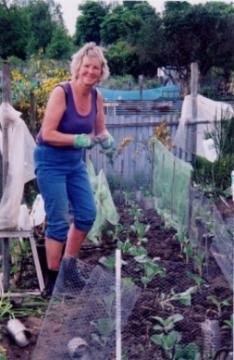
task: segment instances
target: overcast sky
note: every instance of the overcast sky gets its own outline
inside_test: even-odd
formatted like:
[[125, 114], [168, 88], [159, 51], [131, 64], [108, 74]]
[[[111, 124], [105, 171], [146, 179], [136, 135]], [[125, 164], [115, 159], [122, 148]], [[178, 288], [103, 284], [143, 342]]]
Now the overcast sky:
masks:
[[[78, 15], [78, 6], [84, 1], [80, 0], [56, 0], [56, 2], [61, 4], [63, 13], [63, 17], [65, 22], [66, 27], [67, 27], [70, 34], [70, 35], [74, 35], [75, 29], [76, 19]], [[160, 13], [163, 9], [164, 0], [148, 0], [148, 4], [149, 3], [157, 9]], [[188, 2], [193, 3], [204, 3], [208, 1], [204, 0], [187, 0]], [[105, 0], [106, 3], [110, 3], [112, 1], [110, 0]], [[222, 1], [225, 2], [229, 3], [232, 1], [226, 0], [228, 1]]]

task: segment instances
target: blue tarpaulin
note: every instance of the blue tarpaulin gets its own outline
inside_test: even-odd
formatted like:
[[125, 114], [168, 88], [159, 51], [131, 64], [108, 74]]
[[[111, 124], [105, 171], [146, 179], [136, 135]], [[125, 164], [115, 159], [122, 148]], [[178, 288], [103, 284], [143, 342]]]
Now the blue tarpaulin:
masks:
[[150, 89], [143, 89], [142, 93], [142, 97], [141, 98], [140, 90], [122, 90], [110, 89], [102, 87], [98, 87], [98, 88], [102, 95], [104, 100], [106, 101], [129, 100], [155, 100], [161, 98], [166, 98], [164, 99], [172, 98], [176, 98], [180, 96], [180, 90], [178, 85], [168, 85]]

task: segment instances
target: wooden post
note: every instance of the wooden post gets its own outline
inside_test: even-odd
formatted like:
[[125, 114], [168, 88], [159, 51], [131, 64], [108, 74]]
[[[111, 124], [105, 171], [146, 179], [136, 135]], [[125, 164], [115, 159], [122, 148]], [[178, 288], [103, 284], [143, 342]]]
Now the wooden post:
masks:
[[144, 99], [143, 98], [143, 91], [144, 81], [144, 77], [143, 75], [139, 75], [138, 79], [140, 92], [140, 100]]
[[[187, 123], [186, 140], [186, 151], [188, 154], [192, 154], [192, 158], [189, 160], [193, 163], [195, 157], [197, 145], [197, 126], [196, 122], [197, 118], [197, 104], [198, 82], [198, 75], [199, 73], [198, 68], [198, 64], [196, 63], [191, 63], [191, 76], [190, 87], [191, 87], [190, 91], [191, 97], [191, 113], [192, 115], [190, 120], [189, 118]], [[192, 122], [194, 124], [189, 124]]]
[[[2, 182], [2, 194], [6, 185], [9, 162], [8, 145], [8, 125], [5, 120], [2, 125]], [[9, 238], [3, 238], [2, 244], [3, 266], [3, 275], [4, 273], [3, 282], [3, 286], [5, 292], [9, 287], [10, 275], [9, 277], [10, 272], [10, 268], [9, 245]], [[3, 84], [2, 89], [2, 102], [10, 102], [10, 78], [9, 63], [6, 61], [3, 62], [2, 81]]]

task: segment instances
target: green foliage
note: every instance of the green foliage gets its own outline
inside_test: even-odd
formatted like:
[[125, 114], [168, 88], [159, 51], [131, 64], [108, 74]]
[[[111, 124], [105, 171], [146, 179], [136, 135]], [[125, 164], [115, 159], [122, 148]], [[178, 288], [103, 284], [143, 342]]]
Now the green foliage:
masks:
[[135, 256], [134, 257], [134, 258], [138, 263], [143, 264], [144, 272], [144, 276], [141, 277], [141, 281], [145, 287], [149, 284], [156, 275], [160, 275], [158, 276], [163, 277], [166, 275], [165, 270], [164, 268], [151, 259], [151, 258], [144, 254], [141, 255]]
[[130, 73], [135, 76], [139, 73], [138, 64], [138, 59], [136, 54], [136, 50], [133, 45], [132, 47], [126, 40], [118, 40], [118, 41], [114, 43], [108, 48], [107, 57], [108, 63], [110, 67], [110, 70], [113, 75], [122, 75]]
[[198, 358], [197, 356], [199, 353], [199, 347], [194, 343], [190, 343], [188, 344], [183, 346], [181, 345], [178, 346], [176, 350], [175, 357], [176, 360], [193, 360], [200, 359], [200, 355]]
[[233, 313], [230, 318], [231, 319], [225, 320], [224, 319], [224, 323], [223, 328], [226, 328], [233, 329]]
[[47, 46], [50, 42], [52, 37], [53, 29], [55, 26], [52, 20], [50, 13], [50, 5], [42, 0], [35, 1], [33, 0], [28, 3], [30, 4], [25, 8], [29, 21], [29, 32], [28, 43], [27, 48], [28, 54], [35, 53], [41, 51], [44, 53]]
[[185, 291], [180, 293], [175, 293], [172, 289], [171, 294], [170, 302], [171, 301], [178, 301], [183, 305], [187, 306], [191, 306], [192, 294], [196, 293], [197, 291], [197, 287], [195, 286], [196, 287], [191, 287], [189, 288]]
[[64, 26], [61, 10], [60, 6], [54, 3], [54, 1], [46, 2], [42, 0], [30, 0], [23, 6], [16, 1], [12, 2], [8, 5], [5, 1], [0, 3], [0, 27], [5, 30], [0, 32], [0, 57], [5, 58], [12, 56], [24, 59], [28, 58], [33, 54], [46, 54], [54, 58], [69, 58], [71, 51], [71, 38], [67, 35], [67, 31]]
[[228, 299], [221, 300], [219, 299], [214, 295], [209, 295], [208, 297], [207, 295], [207, 300], [210, 300], [217, 308], [218, 316], [221, 317], [222, 313], [222, 308], [230, 305], [230, 303]]
[[163, 349], [167, 355], [167, 359], [172, 359], [172, 355], [176, 346], [180, 341], [181, 339], [181, 335], [179, 332], [175, 331], [172, 331], [168, 334], [156, 334], [151, 336], [151, 340], [158, 345], [163, 348]]
[[203, 264], [204, 266], [205, 255], [206, 255], [204, 251], [201, 251], [199, 252], [193, 256], [193, 262], [194, 260], [195, 267], [198, 272], [200, 276], [202, 276]]
[[106, 6], [104, 2], [99, 1], [97, 2], [89, 0], [83, 3], [79, 7], [80, 12], [81, 10], [81, 15], [77, 18], [76, 27], [75, 40], [75, 44], [81, 46], [85, 43], [91, 41], [95, 41], [98, 45], [100, 42], [100, 33], [101, 25], [107, 12], [108, 7]]
[[14, 318], [15, 316], [13, 308], [13, 306], [8, 298], [4, 297], [1, 297], [0, 300], [0, 320], [2, 321], [9, 318]]
[[150, 228], [150, 226], [149, 224], [145, 224], [138, 221], [137, 221], [132, 225], [131, 226], [131, 230], [136, 233], [138, 242], [138, 245], [141, 245], [142, 243], [146, 243], [147, 241], [146, 235]]
[[[233, 25], [234, 19], [233, 15], [234, 11], [233, 7], [229, 4], [222, 4], [222, 6], [216, 6], [215, 2], [209, 2], [192, 6], [186, 2], [174, 1], [176, 2], [168, 2], [164, 14], [165, 36], [167, 40], [167, 49], [166, 54], [169, 63], [187, 67], [191, 62], [195, 61], [199, 62], [201, 74], [205, 75], [212, 66], [220, 66], [221, 63], [227, 72], [233, 68], [234, 55], [233, 57], [233, 40], [234, 36]], [[228, 58], [227, 64], [223, 59]]]
[[199, 349], [197, 345], [193, 343], [190, 343], [186, 345], [181, 345], [179, 344], [182, 338], [181, 334], [177, 331], [174, 330], [175, 324], [179, 321], [183, 320], [183, 316], [180, 314], [174, 314], [165, 319], [157, 316], [152, 317], [159, 323], [155, 326], [153, 328], [157, 333], [151, 336], [151, 340], [162, 348], [164, 354], [164, 358], [168, 360], [196, 360], [199, 353]]
[[151, 317], [159, 323], [159, 325], [154, 326], [153, 329], [158, 331], [158, 330], [162, 332], [167, 334], [168, 333], [172, 330], [174, 329], [176, 322], [183, 320], [184, 317], [180, 314], [174, 314], [168, 317], [169, 318], [164, 319], [158, 316]]
[[124, 13], [124, 8], [121, 6], [116, 6], [113, 10], [106, 15], [101, 25], [101, 31], [100, 33], [102, 41], [105, 45], [112, 44], [119, 41], [120, 39], [124, 39], [126, 36], [126, 29], [123, 17], [125, 12]]
[[46, 57], [58, 60], [69, 59], [72, 54], [73, 50], [73, 46], [71, 38], [68, 35], [65, 29], [61, 26], [57, 26], [55, 30], [53, 31], [50, 43], [47, 45], [46, 50]]
[[207, 282], [198, 274], [190, 272], [187, 272], [188, 277], [192, 279], [195, 282], [198, 289], [201, 290], [201, 286]]
[[234, 167], [234, 154], [222, 155], [218, 160], [213, 163], [209, 162], [207, 159], [197, 156], [194, 166], [193, 178], [195, 182], [203, 187], [210, 185], [216, 193], [219, 193], [231, 186], [231, 172]]
[[228, 112], [227, 114], [223, 113], [220, 122], [215, 123], [215, 127], [213, 131], [207, 133], [207, 138], [212, 138], [214, 142], [214, 146], [219, 158], [224, 156], [227, 155], [233, 155], [234, 143], [234, 117], [230, 118], [230, 114]]
[[174, 307], [172, 303], [174, 301], [179, 301], [180, 304], [186, 306], [191, 306], [192, 297], [192, 293], [193, 294], [197, 292], [197, 287], [195, 286], [189, 288], [183, 292], [179, 293], [175, 293], [173, 289], [172, 288], [170, 294], [166, 294], [162, 292], [158, 297], [157, 295], [157, 300], [159, 303], [161, 308], [164, 309], [169, 309], [174, 310]]
[[104, 256], [99, 259], [99, 263], [100, 263], [106, 267], [107, 269], [112, 270], [115, 268], [115, 256], [113, 255], [114, 256], [110, 256], [106, 257]]
[[4, 1], [0, 5], [0, 28], [2, 29], [0, 33], [0, 57], [5, 59], [9, 56], [16, 56], [20, 58], [25, 59], [26, 55], [26, 50], [28, 38], [29, 29], [28, 27], [29, 25], [27, 17], [23, 9], [15, 4], [9, 7], [8, 7]]

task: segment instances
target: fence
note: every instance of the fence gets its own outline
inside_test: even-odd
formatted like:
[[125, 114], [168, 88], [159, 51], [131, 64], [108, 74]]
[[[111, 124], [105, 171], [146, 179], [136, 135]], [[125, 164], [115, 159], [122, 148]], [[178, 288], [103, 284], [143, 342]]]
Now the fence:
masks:
[[[112, 166], [106, 155], [101, 151], [100, 147], [96, 147], [87, 152], [87, 156], [92, 160], [96, 171], [104, 170], [110, 180], [110, 176], [116, 182], [122, 180], [130, 185], [133, 181], [139, 183], [144, 183], [149, 177], [152, 172], [152, 161], [151, 159], [152, 155], [150, 149], [149, 141], [153, 134], [155, 128], [160, 125], [160, 121], [164, 120], [171, 132], [171, 136], [173, 137], [176, 131], [178, 125], [179, 113], [167, 113], [154, 116], [143, 115], [139, 116], [133, 115], [123, 115], [115, 116], [107, 115], [106, 118], [107, 127], [113, 136], [117, 146], [117, 151], [114, 157]], [[125, 138], [131, 138], [134, 140], [120, 150], [120, 144], [123, 144]]]

